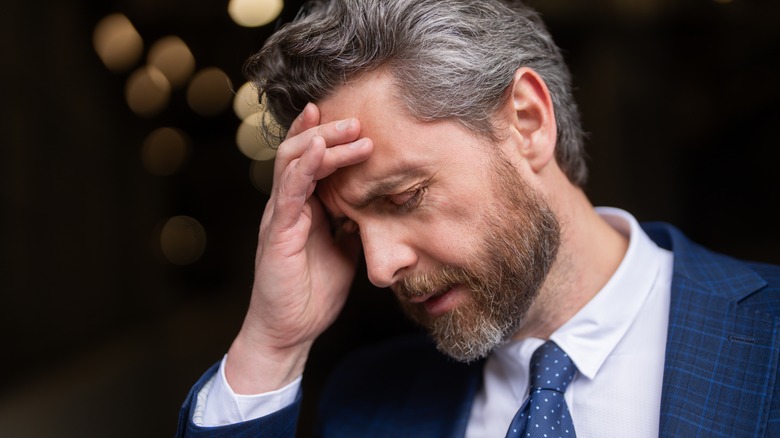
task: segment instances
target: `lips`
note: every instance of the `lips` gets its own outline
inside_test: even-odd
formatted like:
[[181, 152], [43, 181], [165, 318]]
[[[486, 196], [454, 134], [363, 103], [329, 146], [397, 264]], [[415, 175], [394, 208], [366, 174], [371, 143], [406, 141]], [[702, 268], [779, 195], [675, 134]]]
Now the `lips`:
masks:
[[464, 290], [460, 285], [455, 285], [455, 286], [429, 296], [422, 303], [430, 316], [435, 318], [453, 309], [462, 297]]
[[439, 298], [447, 293], [453, 289], [454, 289], [454, 286], [448, 286], [436, 292], [425, 295], [416, 295], [411, 297], [407, 299], [408, 302], [416, 304], [429, 302], [427, 301], [431, 300], [435, 300]]
[[409, 307], [409, 311], [420, 315], [425, 314], [427, 318], [436, 318], [446, 313], [451, 310], [459, 304], [461, 300], [467, 299], [468, 291], [466, 287], [461, 283], [449, 284], [445, 287], [437, 288], [435, 292], [426, 293], [425, 289], [431, 290], [426, 287], [416, 288], [409, 288], [405, 283], [397, 283], [391, 287], [398, 298], [402, 302], [404, 306]]

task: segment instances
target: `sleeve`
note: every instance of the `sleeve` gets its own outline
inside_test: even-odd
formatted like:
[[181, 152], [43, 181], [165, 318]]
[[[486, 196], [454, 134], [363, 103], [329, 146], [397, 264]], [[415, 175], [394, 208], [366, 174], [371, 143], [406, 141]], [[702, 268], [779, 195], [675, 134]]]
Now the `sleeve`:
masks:
[[224, 377], [224, 360], [214, 365], [203, 375], [190, 391], [180, 411], [177, 437], [242, 437], [257, 436], [262, 432], [262, 436], [279, 437], [294, 437], [301, 403], [300, 377], [289, 385], [279, 390], [264, 394], [245, 396], [235, 395]]

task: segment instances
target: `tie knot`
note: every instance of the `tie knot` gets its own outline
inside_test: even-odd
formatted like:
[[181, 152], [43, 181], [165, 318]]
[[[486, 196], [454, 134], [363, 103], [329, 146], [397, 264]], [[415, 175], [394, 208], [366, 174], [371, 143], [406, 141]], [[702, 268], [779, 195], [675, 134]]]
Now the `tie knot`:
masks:
[[531, 358], [530, 371], [531, 376], [530, 383], [530, 388], [531, 392], [541, 389], [545, 389], [552, 390], [564, 393], [569, 384], [572, 380], [577, 369], [568, 355], [556, 344], [552, 341], [548, 341], [535, 351]]

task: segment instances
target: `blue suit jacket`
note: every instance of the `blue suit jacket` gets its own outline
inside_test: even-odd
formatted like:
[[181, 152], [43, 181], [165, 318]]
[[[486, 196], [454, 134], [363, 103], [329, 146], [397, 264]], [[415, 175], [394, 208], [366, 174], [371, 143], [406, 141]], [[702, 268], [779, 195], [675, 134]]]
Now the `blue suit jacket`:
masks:
[[[707, 250], [693, 243], [671, 226], [662, 224], [644, 225], [645, 230], [658, 245], [674, 251], [674, 267], [661, 408], [660, 433], [661, 437], [780, 437], [780, 390], [776, 382], [780, 352], [780, 267], [739, 261]], [[482, 363], [466, 365], [451, 361], [437, 352], [429, 341], [422, 339], [403, 339], [355, 354], [334, 374], [321, 400], [317, 434], [323, 436], [366, 437], [463, 437], [473, 398], [481, 383]], [[179, 425], [179, 436], [293, 436], [300, 402], [274, 414], [256, 420], [220, 428], [198, 428], [191, 421], [197, 392], [215, 371], [213, 366], [192, 389], [181, 411]]]

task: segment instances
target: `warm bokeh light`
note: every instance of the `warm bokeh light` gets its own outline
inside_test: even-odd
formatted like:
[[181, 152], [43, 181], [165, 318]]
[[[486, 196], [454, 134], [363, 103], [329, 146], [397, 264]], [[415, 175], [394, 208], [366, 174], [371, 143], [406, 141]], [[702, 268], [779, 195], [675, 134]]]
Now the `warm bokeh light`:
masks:
[[233, 109], [237, 116], [242, 120], [246, 119], [249, 116], [261, 110], [261, 108], [256, 87], [252, 83], [248, 82], [240, 87], [233, 100]]
[[221, 69], [214, 67], [210, 67], [201, 70], [195, 76], [190, 83], [187, 90], [187, 101], [190, 107], [197, 113], [204, 116], [213, 116], [218, 114], [225, 110], [230, 104], [233, 97], [232, 86], [228, 77]]
[[283, 9], [284, 4], [283, 0], [230, 0], [228, 7], [228, 12], [230, 16], [238, 25], [246, 27], [257, 27], [265, 25], [273, 21], [279, 16]]
[[249, 176], [253, 186], [258, 190], [266, 195], [270, 195], [272, 187], [274, 166], [274, 160], [269, 160], [265, 161], [253, 161], [250, 167], [250, 174]]
[[190, 141], [184, 132], [175, 128], [163, 127], [155, 130], [148, 135], [142, 146], [142, 162], [146, 170], [152, 174], [160, 176], [166, 176], [174, 174], [181, 169], [186, 162], [189, 156]]
[[266, 112], [259, 112], [246, 117], [238, 129], [236, 137], [236, 142], [240, 151], [249, 158], [254, 160], [261, 161], [270, 160], [276, 157], [276, 152], [275, 145], [270, 145], [260, 127], [261, 118], [265, 116], [265, 124], [272, 127], [277, 126], [273, 121], [272, 117]]
[[128, 105], [137, 115], [145, 117], [152, 117], [156, 115], [166, 107], [169, 101], [171, 92], [171, 86], [164, 74], [154, 66], [146, 66], [136, 70], [127, 80], [125, 92]]
[[162, 252], [167, 260], [173, 264], [178, 265], [186, 265], [191, 264], [198, 260], [205, 253], [206, 243], [206, 232], [202, 225], [194, 218], [187, 216], [177, 216], [169, 219], [162, 228], [160, 236], [160, 243]]
[[156, 67], [163, 73], [174, 88], [178, 88], [184, 85], [192, 75], [195, 69], [195, 60], [193, 55], [189, 48], [183, 40], [177, 36], [169, 36], [161, 39], [154, 43], [149, 50], [147, 58], [148, 64]]
[[125, 15], [117, 13], [105, 17], [96, 25], [93, 36], [93, 44], [98, 55], [107, 68], [116, 72], [126, 71], [138, 62], [143, 53], [143, 40], [131, 22]]

